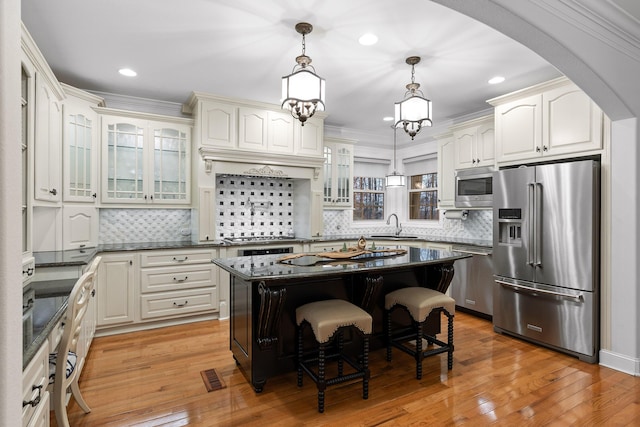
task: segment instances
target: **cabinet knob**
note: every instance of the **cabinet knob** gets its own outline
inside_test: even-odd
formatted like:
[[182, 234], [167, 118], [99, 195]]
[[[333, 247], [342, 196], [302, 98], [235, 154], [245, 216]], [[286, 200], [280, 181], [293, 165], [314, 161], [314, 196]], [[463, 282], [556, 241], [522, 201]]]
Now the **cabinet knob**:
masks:
[[548, 147], [547, 146], [543, 146], [543, 151], [546, 151], [544, 152], [548, 151]]
[[55, 196], [56, 194], [57, 196], [57, 190], [55, 188], [51, 190], [50, 189], [49, 193]]
[[97, 193], [93, 193], [92, 196], [95, 200], [97, 197]]
[[474, 159], [472, 159], [472, 164], [475, 164], [476, 162], [476, 160]]
[[540, 152], [541, 151], [539, 146], [536, 147], [536, 152]]
[[480, 159], [476, 159], [477, 163], [479, 164], [480, 163]]

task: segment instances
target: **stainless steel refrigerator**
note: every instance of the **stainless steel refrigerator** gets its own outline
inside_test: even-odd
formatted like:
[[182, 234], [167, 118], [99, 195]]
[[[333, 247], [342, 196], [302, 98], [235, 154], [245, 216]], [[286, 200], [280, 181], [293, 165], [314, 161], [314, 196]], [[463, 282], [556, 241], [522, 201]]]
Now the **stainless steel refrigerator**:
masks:
[[493, 247], [494, 269], [494, 305], [493, 322], [495, 331], [510, 334], [571, 354], [592, 364], [598, 361], [599, 341], [599, 235], [600, 183], [599, 162], [592, 160], [578, 161], [504, 169], [494, 173], [493, 186], [494, 243]]

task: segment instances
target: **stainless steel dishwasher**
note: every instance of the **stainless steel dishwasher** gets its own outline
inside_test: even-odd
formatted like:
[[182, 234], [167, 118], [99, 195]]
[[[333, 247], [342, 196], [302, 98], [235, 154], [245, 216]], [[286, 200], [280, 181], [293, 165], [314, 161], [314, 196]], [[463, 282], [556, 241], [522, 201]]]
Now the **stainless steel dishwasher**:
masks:
[[492, 252], [492, 248], [463, 245], [453, 245], [452, 250], [454, 251], [471, 254], [471, 258], [456, 261], [455, 266], [455, 273], [450, 285], [451, 295], [456, 301], [456, 306], [462, 310], [486, 318], [491, 319], [493, 315], [493, 285], [494, 287]]

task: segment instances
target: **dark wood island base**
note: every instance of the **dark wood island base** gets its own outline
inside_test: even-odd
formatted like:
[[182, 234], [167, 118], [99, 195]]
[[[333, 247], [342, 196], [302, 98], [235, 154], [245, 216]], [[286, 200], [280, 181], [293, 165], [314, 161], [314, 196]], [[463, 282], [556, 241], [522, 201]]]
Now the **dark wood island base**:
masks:
[[[367, 310], [373, 316], [373, 333], [370, 344], [372, 350], [384, 347], [384, 296], [391, 291], [408, 286], [424, 286], [445, 293], [454, 274], [453, 261], [470, 256], [465, 254], [428, 249], [405, 247], [407, 254], [385, 257], [365, 257], [361, 259], [302, 266], [279, 263], [280, 255], [263, 255], [213, 260], [217, 265], [230, 273], [230, 348], [237, 364], [256, 392], [260, 393], [270, 377], [295, 370], [296, 347], [295, 322], [295, 311], [297, 307], [310, 302], [335, 298], [347, 300]], [[434, 317], [429, 323], [430, 333], [440, 332], [440, 317]], [[409, 318], [399, 311], [391, 320], [396, 323], [409, 325]], [[345, 341], [361, 339], [356, 335], [345, 334]], [[313, 336], [306, 336], [305, 340], [312, 340]]]

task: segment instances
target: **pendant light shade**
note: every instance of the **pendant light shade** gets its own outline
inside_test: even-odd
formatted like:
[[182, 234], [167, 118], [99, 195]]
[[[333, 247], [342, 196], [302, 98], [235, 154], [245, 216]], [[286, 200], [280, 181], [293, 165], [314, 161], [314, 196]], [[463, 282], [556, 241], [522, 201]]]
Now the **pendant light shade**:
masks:
[[402, 127], [407, 134], [413, 139], [423, 126], [432, 126], [432, 105], [430, 100], [425, 98], [423, 93], [419, 90], [420, 84], [415, 82], [415, 65], [420, 62], [420, 57], [413, 56], [406, 59], [406, 63], [412, 66], [412, 70], [411, 83], [406, 85], [405, 100], [395, 103], [395, 128]]
[[296, 58], [297, 65], [294, 68], [292, 74], [282, 77], [282, 108], [290, 111], [293, 117], [299, 120], [303, 126], [307, 119], [313, 116], [316, 111], [324, 111], [325, 107], [325, 80], [317, 75], [313, 66], [310, 65], [312, 61], [311, 58], [305, 55], [306, 46], [305, 43], [305, 35], [311, 33], [313, 28], [311, 24], [305, 23], [298, 23], [295, 28], [298, 33], [302, 34], [302, 54]]
[[385, 177], [385, 187], [402, 187], [406, 186], [406, 176], [396, 173], [396, 128], [394, 125], [393, 129], [394, 133], [393, 160], [393, 165], [394, 169], [393, 173]]

